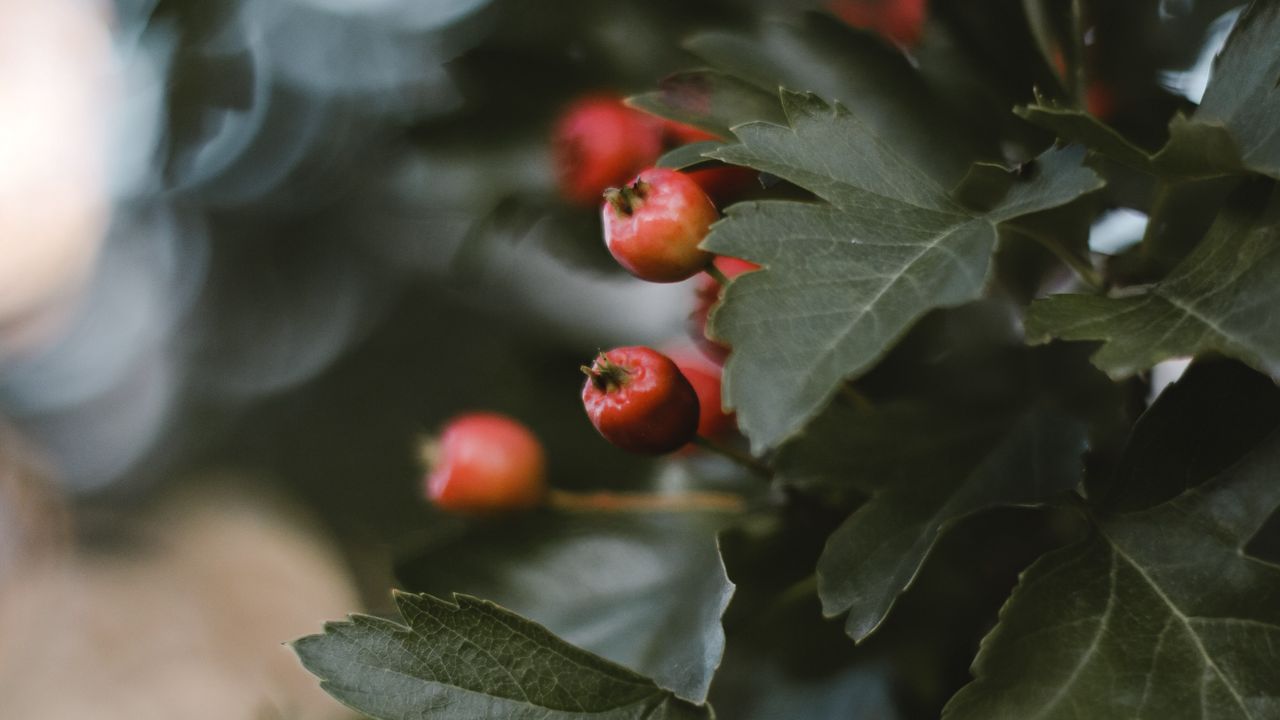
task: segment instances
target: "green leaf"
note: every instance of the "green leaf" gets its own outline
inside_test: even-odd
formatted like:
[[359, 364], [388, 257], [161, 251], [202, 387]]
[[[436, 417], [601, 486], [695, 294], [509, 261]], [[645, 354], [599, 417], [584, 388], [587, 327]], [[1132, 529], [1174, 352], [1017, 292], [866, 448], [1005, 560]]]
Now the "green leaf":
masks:
[[1215, 351], [1240, 359], [1272, 377], [1280, 377], [1280, 315], [1273, 311], [1280, 306], [1280, 234], [1276, 224], [1280, 219], [1280, 196], [1274, 196], [1265, 211], [1259, 212], [1253, 195], [1247, 194], [1222, 211], [1204, 241], [1161, 282], [1138, 294], [1116, 297], [1089, 295], [1056, 295], [1033, 303], [1027, 316], [1026, 331], [1029, 342], [1046, 342], [1052, 338], [1105, 341], [1091, 360], [1113, 378], [1123, 378], [1146, 369], [1163, 360]]
[[999, 718], [1164, 720], [1168, 718], [1257, 719], [1280, 716], [1280, 568], [1245, 555], [1243, 548], [1280, 504], [1280, 434], [1273, 433], [1246, 457], [1213, 480], [1143, 512], [1095, 516], [1095, 531], [1089, 539], [1041, 558], [1026, 571], [973, 664], [975, 680], [954, 697], [943, 714], [946, 720]]
[[629, 105], [656, 115], [703, 129], [714, 134], [728, 137], [733, 126], [750, 121], [781, 121], [783, 117], [775, 90], [763, 90], [749, 82], [716, 70], [705, 69], [680, 72], [663, 79], [656, 90], [630, 97], [627, 101]]
[[756, 451], [780, 444], [822, 409], [841, 383], [868, 370], [917, 319], [933, 308], [959, 305], [979, 298], [986, 283], [999, 222], [1069, 202], [1101, 185], [1099, 177], [1081, 164], [1082, 150], [1051, 150], [988, 212], [977, 213], [960, 205], [925, 172], [907, 162], [852, 113], [813, 96], [787, 92], [782, 98], [791, 127], [754, 123], [736, 129], [741, 145], [730, 145], [711, 153], [714, 158], [771, 173], [814, 192], [827, 203], [777, 201], [735, 204], [703, 243], [710, 251], [752, 260], [766, 268], [732, 282], [713, 318], [711, 332], [735, 348], [726, 365], [724, 394]]
[[[1000, 506], [1026, 506], [1042, 503], [1075, 487], [1081, 479], [1085, 434], [1083, 425], [1047, 409], [1035, 409], [1002, 422], [985, 421], [969, 413], [957, 414], [941, 422], [937, 412], [916, 413], [919, 423], [893, 423], [906, 437], [916, 439], [904, 446], [890, 442], [873, 452], [899, 475], [863, 504], [829, 539], [818, 565], [819, 594], [828, 617], [850, 612], [845, 631], [859, 643], [879, 626], [900, 594], [908, 588], [942, 533], [955, 521], [984, 509]], [[940, 433], [930, 426], [949, 425]]]
[[[800, 17], [765, 21], [756, 33], [708, 32], [696, 35], [685, 43], [690, 52], [719, 69], [754, 85], [776, 99], [779, 87], [816, 94], [830, 103], [840, 103], [854, 111], [882, 140], [948, 188], [959, 181], [975, 158], [994, 159], [1000, 157], [995, 134], [989, 125], [976, 125], [941, 101], [915, 67], [901, 52], [871, 33], [854, 30], [828, 15], [812, 13]], [[740, 121], [769, 118], [743, 118]]]
[[455, 592], [484, 597], [543, 625], [567, 641], [648, 676], [686, 700], [702, 703], [726, 644], [720, 619], [734, 592], [717, 549], [716, 536], [726, 517], [692, 512], [587, 514], [542, 512], [494, 523], [479, 523], [461, 535], [418, 552], [397, 567], [396, 575], [407, 589], [444, 596]]
[[1140, 510], [1163, 502], [1216, 476], [1280, 425], [1280, 388], [1269, 378], [1229, 359], [1195, 362], [1179, 380], [1165, 390], [1135, 424], [1116, 469], [1112, 490], [1103, 500], [1108, 511]]
[[693, 168], [705, 164], [714, 163], [702, 154], [720, 147], [723, 143], [716, 141], [701, 141], [680, 146], [662, 155], [654, 165], [661, 167], [680, 170]]
[[611, 719], [622, 720], [693, 720], [713, 717], [709, 708], [691, 705], [658, 688], [651, 680], [566, 643], [542, 627], [492, 603], [458, 594], [452, 603], [426, 595], [397, 593], [394, 598], [406, 624], [363, 615], [352, 615], [348, 621], [327, 623], [323, 634], [301, 638], [292, 645], [306, 668], [322, 679], [322, 687], [339, 701], [378, 720], [413, 720], [477, 718], [497, 718], [549, 720]]
[[1243, 164], [1251, 170], [1280, 179], [1280, 133], [1276, 133], [1276, 119], [1280, 114], [1280, 42], [1280, 3], [1270, 0], [1255, 0], [1241, 15], [1214, 63], [1212, 75], [1201, 104], [1193, 116], [1195, 122], [1204, 125], [1222, 124], [1233, 138]]
[[1016, 109], [1019, 115], [1069, 141], [1081, 143], [1123, 165], [1155, 175], [1183, 178], [1199, 178], [1254, 172], [1280, 179], [1280, 134], [1275, 133], [1275, 118], [1280, 112], [1280, 46], [1274, 39], [1280, 35], [1280, 4], [1270, 0], [1258, 0], [1242, 14], [1214, 64], [1212, 75], [1200, 106], [1190, 118], [1178, 114], [1169, 122], [1169, 140], [1159, 152], [1149, 153], [1137, 147], [1100, 120], [1082, 110], [1041, 104]]

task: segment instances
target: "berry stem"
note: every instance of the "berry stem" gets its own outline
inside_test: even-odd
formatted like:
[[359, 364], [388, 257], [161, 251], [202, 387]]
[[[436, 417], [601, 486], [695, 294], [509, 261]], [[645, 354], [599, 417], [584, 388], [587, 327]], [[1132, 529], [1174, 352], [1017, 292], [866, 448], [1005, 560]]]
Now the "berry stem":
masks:
[[696, 436], [692, 442], [702, 448], [726, 458], [747, 469], [766, 477], [772, 477], [773, 471], [770, 467], [747, 454], [701, 436]]
[[699, 491], [674, 494], [615, 493], [609, 492], [577, 493], [561, 490], [550, 490], [547, 500], [548, 505], [556, 509], [577, 512], [715, 512], [740, 513], [746, 509], [745, 501], [739, 496], [728, 493]]
[[708, 263], [704, 271], [722, 287], [726, 286], [730, 281], [728, 277], [713, 263]]
[[1087, 257], [1082, 257], [1068, 249], [1064, 245], [1053, 238], [1029, 228], [1010, 223], [1009, 228], [1036, 242], [1048, 250], [1071, 269], [1077, 277], [1097, 293], [1105, 290], [1105, 281]]

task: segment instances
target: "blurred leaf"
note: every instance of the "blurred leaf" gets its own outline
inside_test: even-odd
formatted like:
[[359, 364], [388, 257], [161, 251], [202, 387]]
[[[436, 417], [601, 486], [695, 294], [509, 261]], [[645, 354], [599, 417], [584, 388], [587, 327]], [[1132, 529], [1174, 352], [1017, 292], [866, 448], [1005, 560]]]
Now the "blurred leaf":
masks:
[[666, 153], [656, 161], [656, 166], [680, 170], [687, 169], [710, 163], [714, 164], [714, 162], [702, 154], [720, 147], [725, 144], [717, 141], [703, 141], [680, 146]]
[[833, 107], [814, 96], [786, 92], [782, 98], [791, 124], [786, 128], [757, 122], [737, 129], [741, 143], [711, 153], [718, 159], [772, 173], [814, 192], [827, 203], [765, 202], [737, 204], [713, 229], [703, 246], [714, 252], [748, 259], [766, 268], [734, 281], [713, 318], [711, 332], [734, 348], [724, 374], [726, 404], [738, 409], [739, 423], [757, 451], [777, 445], [799, 429], [823, 407], [843, 381], [867, 371], [916, 320], [933, 308], [957, 305], [977, 299], [985, 286], [998, 222], [1064, 204], [1102, 185], [1097, 175], [1080, 164], [1082, 153], [1072, 150], [1050, 151], [989, 213], [975, 213], [959, 205], [922, 170], [910, 164], [857, 117], [839, 105]]
[[1129, 514], [1105, 514], [1094, 517], [1095, 531], [1088, 540], [1042, 557], [1025, 574], [1002, 612], [999, 624], [984, 641], [973, 668], [975, 680], [952, 699], [942, 717], [950, 720], [1010, 717], [1164, 720], [1168, 718], [1259, 718], [1280, 716], [1280, 643], [1280, 568], [1243, 555], [1244, 546], [1280, 504], [1280, 435], [1273, 433], [1242, 460], [1208, 483], [1153, 508]]
[[1280, 317], [1273, 310], [1280, 305], [1280, 285], [1274, 281], [1280, 271], [1280, 246], [1277, 224], [1280, 219], [1280, 196], [1273, 196], [1265, 211], [1260, 211], [1252, 193], [1225, 208], [1203, 242], [1161, 282], [1143, 292], [1121, 297], [1089, 295], [1056, 295], [1033, 303], [1027, 316], [1026, 329], [1029, 342], [1046, 342], [1052, 338], [1105, 341], [1103, 347], [1092, 357], [1094, 364], [1114, 378], [1123, 378], [1146, 369], [1163, 360], [1214, 351], [1233, 356], [1274, 377], [1280, 377]]
[[[780, 87], [811, 93], [851, 109], [881, 140], [944, 186], [952, 186], [962, 178], [974, 159], [999, 157], [994, 138], [989, 136], [989, 128], [971, 126], [938, 99], [904, 55], [872, 34], [854, 30], [825, 15], [809, 14], [797, 20], [766, 22], [755, 36], [714, 31], [694, 36], [686, 44], [690, 51], [716, 68], [748, 81], [774, 97]], [[775, 121], [766, 117], [742, 117], [738, 123], [749, 120]]]
[[1194, 362], [1182, 378], [1165, 390], [1135, 424], [1117, 468], [1112, 492], [1104, 500], [1106, 507], [1114, 512], [1147, 508], [1165, 501], [1214, 477], [1280, 425], [1280, 388], [1270, 379], [1234, 361]]
[[587, 717], [623, 720], [689, 720], [713, 717], [709, 708], [692, 706], [659, 689], [650, 680], [568, 644], [540, 626], [487, 601], [459, 595], [450, 603], [430, 596], [399, 593], [394, 597], [406, 625], [365, 615], [352, 615], [348, 621], [326, 623], [325, 633], [301, 638], [292, 645], [305, 667], [321, 678], [324, 690], [346, 705], [380, 720], [427, 720], [431, 718], [503, 718], [537, 720], [569, 720]]
[[545, 513], [480, 524], [448, 543], [427, 548], [399, 566], [396, 573], [408, 589], [440, 595], [457, 592], [486, 597], [549, 628], [569, 642], [645, 674], [683, 698], [702, 703], [725, 646], [721, 617], [733, 592], [716, 545], [715, 534], [726, 517], [693, 513]]
[[893, 402], [871, 408], [853, 406], [842, 400], [835, 402], [778, 452], [775, 464], [778, 481], [790, 486], [810, 490], [833, 486], [850, 487], [867, 496], [879, 489], [910, 481], [918, 468], [902, 462], [903, 458], [922, 460], [931, 458], [954, 463], [956, 452], [967, 458], [985, 441], [998, 434], [1003, 424], [999, 418], [976, 418], [967, 413], [961, 418], [951, 413], [933, 412], [919, 403]]
[[765, 91], [736, 77], [714, 70], [694, 70], [673, 74], [659, 82], [659, 89], [631, 97], [627, 102], [633, 107], [725, 137], [729, 137], [731, 128], [744, 122], [757, 120], [780, 121], [783, 117], [775, 93]]
[[923, 447], [905, 447], [892, 442], [879, 445], [879, 454], [898, 476], [857, 510], [829, 539], [818, 566], [819, 592], [826, 615], [833, 616], [849, 611], [846, 632], [859, 643], [878, 628], [900, 594], [910, 585], [941, 534], [958, 519], [983, 509], [998, 506], [1024, 506], [1042, 503], [1074, 487], [1082, 479], [1080, 458], [1085, 448], [1084, 426], [1055, 412], [1037, 409], [997, 424], [975, 418], [969, 413], [950, 418], [951, 432], [935, 435], [926, 429], [913, 432]]

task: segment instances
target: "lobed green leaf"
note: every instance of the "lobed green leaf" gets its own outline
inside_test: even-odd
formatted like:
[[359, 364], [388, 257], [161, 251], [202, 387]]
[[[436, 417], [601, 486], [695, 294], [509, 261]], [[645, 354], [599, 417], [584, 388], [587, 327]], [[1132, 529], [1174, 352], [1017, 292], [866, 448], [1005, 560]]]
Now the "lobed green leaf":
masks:
[[292, 645], [306, 668], [320, 678], [322, 687], [339, 701], [378, 720], [414, 720], [478, 718], [545, 720], [704, 720], [713, 716], [709, 708], [690, 704], [657, 687], [651, 680], [566, 643], [542, 627], [489, 602], [458, 594], [452, 603], [427, 595], [397, 593], [394, 598], [406, 624], [355, 614], [348, 621], [327, 623], [323, 634], [301, 638]]

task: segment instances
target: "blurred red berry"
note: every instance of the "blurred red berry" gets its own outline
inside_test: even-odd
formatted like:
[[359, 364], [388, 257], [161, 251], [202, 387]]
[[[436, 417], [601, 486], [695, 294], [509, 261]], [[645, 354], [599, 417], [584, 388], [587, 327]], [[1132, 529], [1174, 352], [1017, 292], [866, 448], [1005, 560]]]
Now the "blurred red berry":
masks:
[[1095, 80], [1087, 85], [1085, 95], [1085, 105], [1088, 113], [1100, 119], [1108, 119], [1113, 114], [1115, 107], [1115, 98], [1110, 86], [1103, 81]]
[[916, 45], [920, 40], [927, 13], [927, 0], [829, 0], [827, 7], [833, 14], [852, 27], [874, 31], [893, 42], [908, 48]]
[[628, 107], [616, 96], [588, 96], [571, 104], [562, 115], [555, 128], [553, 149], [561, 192], [568, 201], [582, 205], [593, 205], [605, 189], [622, 184], [642, 169], [652, 164], [663, 151], [663, 122], [652, 116]]
[[759, 189], [758, 173], [750, 168], [728, 165], [714, 165], [686, 171], [686, 174], [700, 186], [717, 207], [722, 207], [733, 203], [754, 189]]
[[694, 348], [689, 347], [670, 351], [668, 355], [691, 384], [698, 398], [700, 411], [697, 432], [700, 436], [711, 439], [721, 438], [737, 429], [734, 414], [723, 411], [721, 389], [723, 368]]
[[650, 348], [634, 346], [614, 349], [599, 355], [590, 367], [582, 367], [588, 377], [583, 387], [582, 398], [588, 417], [599, 433], [612, 444], [631, 452], [656, 455], [675, 451], [695, 438], [699, 422], [699, 399], [691, 383], [670, 358]]
[[[708, 356], [720, 362], [726, 357], [729, 348], [707, 337], [706, 328], [710, 312], [722, 295], [723, 289], [717, 281], [708, 275], [697, 277], [695, 289], [694, 307], [689, 320], [689, 328], [690, 334]], [[737, 258], [725, 256], [717, 256], [713, 262], [726, 278], [731, 279], [760, 268], [757, 264]]]
[[[749, 168], [719, 164], [683, 171], [696, 181], [717, 207], [722, 207], [736, 201], [744, 194], [758, 187], [757, 172]], [[676, 147], [698, 142], [724, 140], [725, 138], [693, 126], [666, 119], [664, 127], [668, 147]]]
[[426, 481], [427, 496], [435, 505], [447, 510], [474, 513], [482, 513], [533, 508], [540, 504], [546, 492], [545, 463], [542, 445], [529, 429], [514, 419], [496, 413], [479, 412], [462, 415], [451, 420], [427, 451], [432, 465]]
[[724, 140], [725, 138], [692, 125], [664, 119], [663, 123], [664, 135], [668, 146], [673, 147], [698, 142]]

